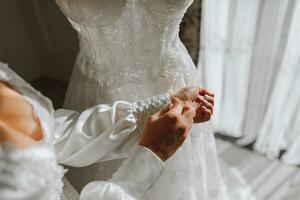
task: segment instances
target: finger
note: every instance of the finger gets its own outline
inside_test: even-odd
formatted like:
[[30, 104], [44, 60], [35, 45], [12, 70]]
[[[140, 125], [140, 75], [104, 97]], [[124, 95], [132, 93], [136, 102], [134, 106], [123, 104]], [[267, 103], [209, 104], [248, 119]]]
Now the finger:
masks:
[[162, 116], [169, 111], [172, 105], [170, 104], [167, 105], [167, 106], [155, 113], [148, 118], [151, 120], [156, 120], [160, 118]]
[[209, 116], [209, 118], [210, 118], [212, 114], [211, 110], [207, 109], [206, 107], [202, 106], [201, 108], [203, 109], [204, 113], [205, 116]]
[[205, 100], [204, 97], [205, 96], [199, 95], [198, 96], [196, 100], [196, 103], [200, 104]]
[[205, 97], [204, 97], [200, 95], [199, 95], [196, 101], [196, 103], [200, 104], [198, 106], [198, 107], [205, 106], [209, 108], [211, 108], [211, 110], [213, 109], [213, 105], [214, 101], [212, 101], [213, 97], [212, 100], [210, 97], [209, 100], [211, 101], [206, 100]]
[[181, 102], [178, 98], [174, 97], [172, 99], [172, 104], [173, 104], [170, 109], [167, 113], [171, 113], [175, 115], [180, 116], [182, 113], [183, 109], [183, 105], [182, 100]]
[[203, 106], [208, 107], [213, 107], [213, 106], [210, 102], [203, 98], [202, 97], [202, 101], [199, 103]]
[[206, 107], [205, 106], [201, 106], [200, 108], [201, 110], [210, 114], [212, 114], [212, 111]]
[[202, 107], [203, 106], [211, 111], [212, 114], [213, 112], [213, 105], [207, 101], [205, 99], [202, 103]]
[[161, 110], [157, 112], [150, 116], [149, 116], [148, 120], [153, 121], [157, 120], [157, 118], [158, 120], [161, 115], [162, 110]]
[[191, 98], [188, 100], [192, 101], [196, 101], [195, 100], [197, 97], [199, 93], [200, 89], [200, 87], [194, 86], [190, 86], [189, 89], [189, 93]]
[[205, 101], [206, 100], [212, 104], [213, 106], [214, 104], [214, 97], [213, 97], [206, 95], [204, 97]]
[[158, 112], [159, 113], [159, 117], [163, 115], [169, 111], [171, 109], [172, 105], [171, 103], [169, 104]]
[[207, 89], [201, 89], [199, 93], [201, 95], [205, 96], [206, 95], [210, 95], [208, 96], [214, 97], [214, 95], [211, 91], [210, 93]]

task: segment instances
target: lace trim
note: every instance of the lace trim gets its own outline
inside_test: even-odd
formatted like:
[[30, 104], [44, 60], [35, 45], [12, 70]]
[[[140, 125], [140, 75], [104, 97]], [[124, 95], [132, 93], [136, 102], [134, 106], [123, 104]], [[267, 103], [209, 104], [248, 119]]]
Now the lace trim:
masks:
[[0, 80], [7, 81], [11, 86], [16, 88], [17, 90], [23, 94], [27, 94], [25, 95], [28, 96], [33, 99], [35, 99], [46, 108], [47, 108], [50, 113], [50, 114], [54, 113], [53, 107], [52, 103], [50, 99], [41, 94], [41, 92], [35, 90], [31, 85], [26, 82], [10, 69], [6, 63], [4, 63], [0, 62]]
[[136, 114], [138, 114], [143, 112], [154, 113], [152, 112], [157, 111], [160, 109], [164, 106], [166, 106], [169, 102], [170, 104], [170, 97], [168, 94], [164, 94], [142, 101], [138, 101], [132, 104], [133, 113]]
[[64, 169], [57, 164], [55, 155], [50, 149], [46, 147], [36, 146], [25, 150], [21, 150], [17, 149], [10, 144], [5, 142], [0, 152], [0, 174], [8, 176], [14, 180], [15, 187], [21, 190], [30, 190], [33, 188], [40, 188], [41, 190], [45, 190], [42, 200], [60, 200], [62, 195], [62, 191], [63, 185], [62, 178], [64, 175]]
[[138, 101], [132, 104], [132, 106], [133, 114], [137, 122], [137, 129], [138, 133], [141, 133], [145, 124], [147, 121], [148, 117], [164, 107], [165, 106], [170, 103], [170, 97], [168, 94], [164, 94], [164, 95], [157, 96], [146, 100], [144, 101]]

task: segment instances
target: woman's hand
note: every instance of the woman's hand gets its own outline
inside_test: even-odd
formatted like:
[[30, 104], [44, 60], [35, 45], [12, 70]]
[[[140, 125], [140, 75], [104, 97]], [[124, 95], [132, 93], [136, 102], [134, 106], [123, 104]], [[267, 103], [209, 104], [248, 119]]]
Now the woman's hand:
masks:
[[38, 119], [34, 112], [32, 107], [25, 99], [21, 94], [12, 89], [9, 85], [5, 83], [0, 81], [0, 119], [2, 128], [4, 127], [8, 128], [17, 133], [25, 135], [35, 140], [39, 140], [43, 138], [42, 130]]
[[171, 157], [183, 143], [188, 134], [189, 131], [192, 126], [195, 115], [195, 110], [191, 102], [185, 101], [187, 102], [182, 101], [175, 97], [172, 97], [172, 104], [160, 111], [151, 116], [150, 116], [144, 129], [139, 144], [146, 147], [151, 150], [159, 157], [164, 161]]
[[209, 121], [213, 113], [214, 101], [214, 94], [213, 94], [205, 89], [202, 88], [197, 86], [189, 86], [181, 89], [178, 92], [171, 94], [171, 97], [175, 97], [183, 101], [187, 101], [192, 102], [194, 107], [196, 111], [196, 115], [194, 118], [194, 123], [200, 123], [204, 122]]

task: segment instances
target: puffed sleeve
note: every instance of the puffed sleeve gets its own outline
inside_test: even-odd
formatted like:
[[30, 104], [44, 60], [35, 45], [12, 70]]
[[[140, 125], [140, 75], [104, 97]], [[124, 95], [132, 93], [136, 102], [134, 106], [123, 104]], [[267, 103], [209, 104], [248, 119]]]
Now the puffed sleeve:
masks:
[[164, 169], [164, 163], [153, 153], [148, 149], [141, 146], [137, 146], [133, 151], [129, 157], [123, 163], [114, 175], [113, 175], [112, 179], [107, 182], [99, 181], [95, 181], [89, 184], [82, 189], [80, 200], [131, 200], [142, 199], [144, 193], [157, 181]]
[[0, 200], [7, 200], [60, 200], [60, 196], [63, 184], [61, 180], [64, 173], [63, 168], [57, 165], [56, 158], [53, 152], [49, 148], [40, 146], [31, 147], [27, 149], [23, 150], [16, 149], [12, 144], [6, 143], [0, 145]]
[[81, 113], [65, 109], [57, 110], [54, 115], [55, 119], [55, 147], [57, 154], [58, 161], [62, 164], [77, 167], [87, 166], [96, 162], [98, 162], [127, 157], [131, 149], [137, 145], [142, 127], [146, 117], [162, 108], [170, 102], [170, 98], [168, 94], [165, 94], [142, 101], [131, 103], [120, 101], [115, 102], [111, 105], [101, 104], [90, 108]]

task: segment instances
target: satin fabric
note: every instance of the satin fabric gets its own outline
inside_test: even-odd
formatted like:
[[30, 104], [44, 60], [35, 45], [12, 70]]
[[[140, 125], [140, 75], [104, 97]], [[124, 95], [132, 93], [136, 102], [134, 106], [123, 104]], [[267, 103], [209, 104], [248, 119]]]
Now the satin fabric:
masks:
[[[137, 127], [137, 120], [133, 113], [141, 117], [149, 111], [165, 104], [170, 100], [167, 94], [131, 104], [127, 102], [117, 102], [111, 106], [109, 105], [98, 105], [80, 114], [70, 110], [60, 110], [54, 113], [51, 102], [19, 77], [4, 64], [0, 62], [0, 80], [7, 82], [15, 89], [23, 95], [28, 102], [32, 105], [35, 112], [39, 118], [42, 126], [44, 135], [43, 139], [37, 146], [31, 147], [25, 150], [18, 150], [9, 143], [2, 144], [0, 154], [0, 200], [59, 200], [69, 196], [75, 197], [77, 195], [65, 194], [62, 193], [63, 184], [61, 180], [64, 172], [62, 167], [57, 164], [53, 143], [55, 144], [58, 159], [63, 163], [72, 164], [76, 166], [87, 165], [92, 161], [98, 160], [106, 157], [110, 152], [112, 156], [118, 154], [118, 149], [122, 149], [122, 141], [127, 140]], [[108, 182], [94, 182], [87, 185], [83, 190], [81, 194], [80, 200], [106, 199], [114, 199], [117, 197], [122, 200], [139, 199], [157, 180], [164, 169], [164, 163], [153, 153], [145, 147], [137, 146], [128, 153], [128, 157], [114, 175]], [[99, 146], [98, 151], [93, 151], [94, 145]], [[102, 143], [98, 141], [93, 136], [101, 138]], [[104, 145], [108, 150], [102, 149], [100, 145]], [[114, 145], [108, 142], [111, 140]], [[101, 154], [101, 149], [105, 152]], [[98, 152], [98, 155], [92, 155]], [[92, 152], [88, 152], [91, 148]]]

